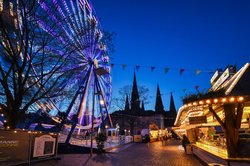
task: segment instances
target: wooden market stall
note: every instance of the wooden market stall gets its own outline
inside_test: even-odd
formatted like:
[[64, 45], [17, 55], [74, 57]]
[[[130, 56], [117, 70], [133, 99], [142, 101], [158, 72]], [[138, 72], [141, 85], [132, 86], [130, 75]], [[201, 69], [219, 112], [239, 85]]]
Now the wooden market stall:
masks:
[[202, 95], [198, 94], [196, 97], [192, 96], [193, 98], [185, 101], [184, 105], [179, 109], [175, 124], [174, 130], [180, 137], [184, 134], [186, 134], [192, 144], [194, 154], [208, 164], [211, 163], [218, 163], [226, 165], [233, 164], [240, 162], [241, 165], [250, 164], [250, 131], [249, 127], [250, 121], [249, 122], [250, 114], [250, 64], [248, 63], [237, 72], [234, 68], [229, 67], [224, 71], [216, 71], [210, 81], [212, 85], [207, 94]]

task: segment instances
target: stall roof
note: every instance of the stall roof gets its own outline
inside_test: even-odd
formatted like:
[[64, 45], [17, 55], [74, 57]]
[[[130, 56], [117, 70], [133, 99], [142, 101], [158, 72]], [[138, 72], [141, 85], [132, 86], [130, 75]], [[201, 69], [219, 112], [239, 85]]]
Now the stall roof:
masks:
[[226, 91], [226, 95], [249, 95], [250, 93], [250, 64], [248, 63], [247, 63], [229, 80], [226, 86], [227, 87]]
[[[250, 64], [248, 63], [246, 63], [236, 74], [227, 81], [222, 84], [220, 88], [225, 88], [225, 95], [230, 96], [242, 96], [240, 95], [249, 96], [250, 94]], [[183, 106], [179, 108], [177, 116], [174, 125], [177, 126], [181, 123], [179, 122], [184, 120], [183, 119], [187, 116], [188, 110], [184, 107]]]

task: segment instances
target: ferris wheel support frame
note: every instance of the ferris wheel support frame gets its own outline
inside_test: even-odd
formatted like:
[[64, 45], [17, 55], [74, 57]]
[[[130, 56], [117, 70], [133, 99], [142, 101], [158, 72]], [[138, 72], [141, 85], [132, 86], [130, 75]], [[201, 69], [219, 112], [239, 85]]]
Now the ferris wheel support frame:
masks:
[[[91, 131], [91, 150], [90, 154], [92, 157], [93, 151], [93, 141], [94, 125], [94, 113], [95, 99], [95, 95], [97, 95], [99, 103], [99, 104], [101, 115], [102, 120], [100, 125], [99, 128], [104, 122], [104, 120], [102, 108], [103, 108], [101, 103], [100, 102], [102, 99], [104, 103], [103, 104], [106, 112], [108, 116], [111, 127], [113, 127], [113, 124], [110, 116], [108, 112], [106, 102], [99, 82], [97, 74], [98, 75], [103, 75], [107, 74], [105, 70], [102, 68], [94, 68], [94, 85], [93, 106], [92, 110]], [[97, 72], [97, 70], [104, 70], [104, 72]]]
[[[70, 141], [70, 139], [76, 127], [78, 122], [77, 118], [79, 115], [82, 108], [82, 103], [86, 94], [87, 90], [88, 87], [84, 87], [84, 88], [83, 91], [80, 102], [80, 105], [78, 109], [77, 114], [73, 115], [73, 119], [72, 119], [73, 121], [70, 132], [69, 133], [65, 142], [67, 145]], [[90, 79], [91, 73], [92, 71], [91, 70], [92, 66], [91, 66], [86, 76], [85, 77], [83, 82], [80, 86], [79, 90], [76, 94], [75, 100], [71, 102], [73, 103], [72, 104], [70, 108], [68, 108], [68, 115], [70, 111], [71, 110], [74, 103], [77, 97], [80, 93], [79, 93], [82, 88], [83, 88], [82, 84], [83, 85], [85, 82], [87, 78], [87, 85]]]
[[[107, 105], [104, 97], [103, 94], [99, 81], [97, 75], [95, 71], [96, 82], [97, 88], [98, 90], [99, 88], [98, 92], [99, 92], [98, 98], [100, 98], [101, 95], [103, 102], [104, 100], [104, 104], [103, 104], [105, 108], [105, 110], [109, 119], [110, 125], [113, 129], [113, 123], [110, 115], [108, 111]], [[101, 108], [101, 105], [100, 106]]]
[[[100, 125], [102, 125], [104, 122], [103, 111], [102, 111], [103, 109], [104, 108], [108, 116], [111, 127], [113, 127], [113, 123], [109, 113], [108, 110], [106, 102], [100, 85], [99, 80], [97, 75], [105, 75], [103, 74], [97, 74], [96, 70], [100, 69], [98, 67], [97, 69], [92, 65], [89, 70], [87, 74], [84, 79], [83, 84], [88, 80], [87, 83], [88, 85], [91, 75], [92, 71], [93, 72], [94, 78], [94, 82], [93, 101], [91, 121], [91, 131], [93, 134], [94, 130], [94, 123], [95, 101], [96, 94], [100, 103], [100, 99], [104, 101], [103, 107], [102, 106], [99, 102], [99, 104], [101, 112], [101, 116], [102, 120]], [[69, 133], [65, 142], [65, 143], [69, 143], [70, 141], [70, 139], [77, 125], [77, 119], [76, 119], [79, 115], [82, 108], [82, 106], [80, 103], [80, 105], [76, 114], [74, 115], [76, 118], [73, 118], [73, 121], [70, 132]], [[70, 106], [68, 109], [66, 114], [64, 115], [67, 117], [80, 91], [83, 87], [81, 85], [76, 94], [71, 102]], [[80, 102], [81, 103], [85, 100], [84, 99], [86, 96], [86, 94], [88, 87], [84, 87]]]

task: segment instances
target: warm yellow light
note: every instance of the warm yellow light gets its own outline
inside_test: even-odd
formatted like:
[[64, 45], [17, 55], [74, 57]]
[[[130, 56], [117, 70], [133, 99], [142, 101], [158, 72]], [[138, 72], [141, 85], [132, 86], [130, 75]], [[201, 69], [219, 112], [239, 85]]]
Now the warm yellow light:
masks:
[[239, 97], [238, 100], [239, 101], [243, 101], [245, 99], [243, 97]]
[[17, 131], [14, 131], [14, 133], [17, 133]]
[[188, 106], [191, 106], [191, 104], [188, 104]]
[[25, 131], [25, 129], [23, 129], [21, 130]]
[[28, 133], [31, 133], [31, 131], [28, 131]]
[[100, 104], [103, 105], [104, 105], [104, 100], [100, 100]]
[[196, 103], [195, 101], [193, 104], [194, 106], [198, 104]]
[[209, 104], [212, 102], [210, 100], [206, 100], [206, 103]]
[[199, 104], [203, 104], [203, 101], [199, 101]]
[[187, 105], [187, 104], [185, 104], [184, 106], [186, 109]]
[[233, 102], [235, 99], [236, 98], [232, 97], [230, 98], [230, 102]]
[[226, 100], [228, 99], [224, 98], [223, 97], [222, 102], [226, 102]]
[[214, 99], [214, 103], [217, 103], [218, 101], [218, 99]]
[[7, 125], [7, 129], [10, 129], [9, 125], [8, 127]]

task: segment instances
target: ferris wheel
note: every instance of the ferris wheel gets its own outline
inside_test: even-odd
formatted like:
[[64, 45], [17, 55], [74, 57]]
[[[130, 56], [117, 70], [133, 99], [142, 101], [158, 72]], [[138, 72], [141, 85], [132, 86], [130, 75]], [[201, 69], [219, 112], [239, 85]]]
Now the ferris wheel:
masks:
[[[86, 0], [52, 0], [48, 1], [42, 0], [38, 1], [40, 13], [46, 13], [47, 18], [38, 20], [37, 22], [42, 29], [47, 32], [63, 45], [65, 46], [63, 49], [54, 51], [53, 53], [67, 52], [71, 55], [64, 59], [67, 63], [60, 71], [70, 73], [62, 84], [66, 92], [70, 92], [68, 96], [59, 97], [55, 99], [46, 101], [47, 108], [49, 104], [49, 110], [44, 110], [48, 113], [54, 113], [63, 110], [65, 114], [64, 115], [63, 120], [67, 119], [72, 121], [75, 125], [77, 127], [81, 129], [88, 129], [92, 127], [99, 127], [107, 117], [112, 127], [112, 121], [108, 112], [111, 100], [111, 82], [109, 56], [106, 47], [101, 28], [90, 3]], [[52, 119], [60, 121], [57, 116]], [[50, 30], [54, 28], [56, 25], [56, 30]], [[49, 24], [45, 22], [49, 20]], [[43, 103], [39, 103], [39, 105], [43, 105]], [[54, 50], [50, 48], [49, 50]]]

